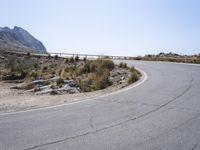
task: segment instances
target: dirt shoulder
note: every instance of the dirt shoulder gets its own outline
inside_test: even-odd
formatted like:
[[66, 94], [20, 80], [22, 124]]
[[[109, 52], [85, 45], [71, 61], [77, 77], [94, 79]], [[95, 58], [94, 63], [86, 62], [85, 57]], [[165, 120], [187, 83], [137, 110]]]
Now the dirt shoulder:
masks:
[[118, 90], [124, 87], [124, 85], [111, 86], [103, 90], [96, 91], [92, 92], [80, 93], [74, 94], [54, 95], [47, 95], [49, 94], [41, 95], [31, 94], [30, 92], [26, 92], [19, 90], [11, 89], [9, 88], [17, 84], [15, 84], [0, 82], [0, 113], [1, 113], [26, 110], [36, 108], [58, 105], [62, 104], [67, 103], [78, 101], [89, 98], [92, 98], [104, 95]]

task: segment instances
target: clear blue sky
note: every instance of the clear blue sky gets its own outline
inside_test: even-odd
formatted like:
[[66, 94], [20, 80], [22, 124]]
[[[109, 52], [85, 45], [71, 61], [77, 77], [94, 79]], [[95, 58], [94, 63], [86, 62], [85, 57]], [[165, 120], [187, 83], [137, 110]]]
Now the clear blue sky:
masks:
[[37, 38], [41, 40], [49, 51], [66, 52], [99, 54], [118, 55], [140, 55], [157, 53], [162, 51], [166, 52], [170, 52], [170, 51], [182, 54], [191, 54], [200, 53], [200, 0], [0, 0], [1, 7], [0, 12], [0, 26], [2, 27], [7, 26], [13, 28], [13, 26], [20, 26], [27, 30]]

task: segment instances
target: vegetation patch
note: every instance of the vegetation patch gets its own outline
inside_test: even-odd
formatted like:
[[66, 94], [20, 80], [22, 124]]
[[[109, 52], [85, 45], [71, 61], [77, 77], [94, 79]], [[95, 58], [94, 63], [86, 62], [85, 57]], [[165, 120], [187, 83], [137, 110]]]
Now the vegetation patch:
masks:
[[126, 63], [120, 63], [119, 65], [115, 65], [111, 59], [105, 59], [87, 60], [87, 57], [80, 59], [79, 56], [65, 58], [59, 57], [56, 55], [53, 57], [49, 55], [45, 56], [33, 56], [28, 53], [24, 55], [18, 54], [4, 54], [4, 58], [0, 66], [1, 67], [0, 74], [0, 79], [6, 81], [19, 82], [23, 83], [12, 88], [18, 89], [29, 90], [29, 91], [41, 94], [49, 93], [49, 94], [53, 93], [53, 95], [57, 94], [70, 93], [89, 92], [104, 89], [110, 86], [122, 85], [125, 86], [138, 80], [140, 76], [139, 72], [133, 68], [129, 68]]
[[169, 52], [171, 53], [164, 53], [162, 52], [156, 55], [153, 55], [149, 54], [142, 57], [143, 56], [133, 57], [129, 57], [129, 60], [137, 60], [152, 61], [159, 61], [170, 62], [183, 63], [187, 63], [200, 64], [200, 54], [196, 55], [181, 55], [173, 53]]

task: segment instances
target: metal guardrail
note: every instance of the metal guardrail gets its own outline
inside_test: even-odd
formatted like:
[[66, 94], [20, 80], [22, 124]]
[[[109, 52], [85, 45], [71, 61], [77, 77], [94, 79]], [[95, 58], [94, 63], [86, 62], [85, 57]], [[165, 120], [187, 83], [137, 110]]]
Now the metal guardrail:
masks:
[[77, 56], [82, 57], [87, 57], [85, 58], [91, 57], [104, 58], [119, 59], [126, 59], [130, 57], [126, 56], [120, 56], [108, 55], [104, 55], [90, 54], [85, 54], [71, 53], [64, 53], [52, 52], [48, 52], [48, 54], [53, 55], [57, 55], [61, 57], [64, 56], [69, 56], [73, 57]]
[[54, 56], [56, 55], [60, 57], [74, 57], [78, 56], [84, 58], [84, 57], [87, 58], [105, 58], [116, 59], [120, 59], [122, 60], [127, 59], [130, 57], [128, 56], [121, 56], [105, 55], [90, 54], [86, 54], [70, 53], [64, 53], [54, 52], [40, 53], [24, 52], [8, 51], [5, 52], [9, 53], [13, 53], [27, 55], [29, 53], [30, 55], [37, 56]]

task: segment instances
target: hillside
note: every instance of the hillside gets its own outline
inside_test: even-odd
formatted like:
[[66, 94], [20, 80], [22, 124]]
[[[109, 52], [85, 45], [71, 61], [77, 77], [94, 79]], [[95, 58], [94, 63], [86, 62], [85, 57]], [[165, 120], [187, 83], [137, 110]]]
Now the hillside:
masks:
[[13, 29], [11, 29], [7, 27], [1, 28], [0, 26], [0, 50], [9, 51], [17, 51], [29, 52], [42, 53], [46, 53], [46, 49], [44, 45], [38, 40], [30, 34], [30, 33], [23, 29], [15, 26]]

